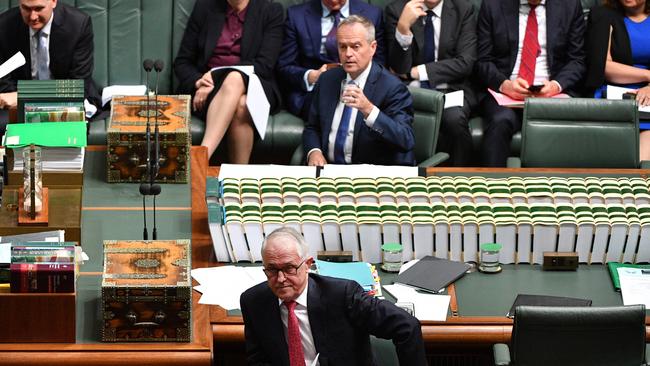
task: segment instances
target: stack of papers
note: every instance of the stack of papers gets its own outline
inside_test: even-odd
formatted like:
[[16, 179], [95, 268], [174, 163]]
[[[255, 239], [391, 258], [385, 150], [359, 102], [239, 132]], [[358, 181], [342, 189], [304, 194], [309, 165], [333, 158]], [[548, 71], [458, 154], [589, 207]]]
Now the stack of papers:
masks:
[[[85, 148], [66, 148], [46, 147], [42, 149], [42, 165], [44, 171], [81, 171], [83, 167], [85, 155]], [[21, 171], [23, 170], [23, 162], [21, 149], [15, 150], [14, 170]]]
[[414, 288], [398, 284], [382, 286], [390, 294], [399, 302], [412, 303], [414, 306], [415, 317], [422, 321], [445, 321], [447, 316], [451, 296], [447, 295], [443, 295], [417, 292], [419, 291]]
[[642, 304], [646, 306], [646, 308], [650, 308], [650, 270], [640, 268], [620, 267], [617, 270], [619, 275], [623, 304], [628, 305]]
[[253, 286], [266, 281], [266, 277], [262, 271], [263, 267], [259, 266], [249, 267], [223, 266], [219, 267], [213, 267], [193, 269], [190, 274], [200, 285], [194, 287], [194, 289], [203, 294], [198, 303], [205, 304], [218, 305], [227, 310], [240, 309], [240, 304], [239, 300], [242, 293]]

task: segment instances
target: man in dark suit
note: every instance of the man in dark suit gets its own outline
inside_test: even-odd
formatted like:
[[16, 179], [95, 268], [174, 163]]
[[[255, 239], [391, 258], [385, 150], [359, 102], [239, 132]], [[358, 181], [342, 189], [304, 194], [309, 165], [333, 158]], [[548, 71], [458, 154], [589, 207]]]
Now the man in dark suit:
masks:
[[[484, 88], [489, 88], [517, 100], [522, 100], [528, 97], [551, 97], [560, 93], [574, 94], [585, 71], [583, 40], [585, 27], [580, 0], [484, 0], [479, 13], [477, 29], [478, 45], [477, 75]], [[499, 105], [484, 89], [482, 93], [481, 108], [482, 114], [486, 121], [483, 140], [482, 154], [485, 166], [505, 166], [512, 135], [521, 129], [522, 113]]]
[[338, 48], [342, 67], [329, 70], [321, 75], [316, 86], [308, 120], [303, 131], [303, 145], [308, 164], [320, 166], [330, 163], [343, 164], [356, 164], [363, 163], [387, 165], [415, 165], [413, 150], [415, 142], [412, 126], [413, 115], [412, 100], [407, 88], [393, 75], [382, 66], [371, 61], [378, 43], [374, 40], [374, 26], [370, 21], [360, 16], [353, 15], [341, 21], [337, 33]]
[[388, 41], [388, 66], [410, 84], [438, 90], [444, 93], [462, 90], [464, 95], [463, 106], [445, 108], [442, 115], [441, 135], [438, 145], [440, 150], [449, 152], [452, 166], [467, 166], [471, 163], [473, 151], [471, 134], [468, 123], [472, 108], [476, 105], [476, 100], [468, 78], [471, 74], [476, 60], [476, 23], [472, 5], [465, 0], [395, 0], [386, 7], [386, 37]]
[[53, 0], [20, 0], [19, 6], [8, 10], [0, 15], [0, 64], [7, 60], [19, 51], [24, 55], [27, 63], [0, 80], [0, 108], [15, 108], [17, 103], [17, 81], [31, 79], [85, 79], [85, 98], [96, 106], [100, 106], [100, 97], [92, 80], [94, 43], [91, 17], [75, 8]]
[[369, 339], [369, 334], [386, 339], [392, 339], [401, 365], [415, 366], [426, 365], [421, 329], [418, 320], [389, 302], [365, 294], [357, 282], [310, 274], [308, 270], [314, 259], [308, 255], [308, 247], [301, 235], [291, 228], [279, 228], [267, 237], [262, 248], [264, 271], [268, 278], [267, 282], [256, 285], [242, 294], [240, 301], [245, 327], [246, 350], [249, 365], [310, 365], [317, 357], [320, 366], [335, 365], [375, 365]]
[[278, 61], [278, 72], [283, 80], [285, 100], [288, 110], [292, 113], [306, 120], [308, 116], [314, 86], [319, 77], [327, 68], [339, 63], [338, 52], [336, 45], [336, 28], [341, 19], [345, 18], [352, 14], [360, 15], [370, 20], [376, 28], [377, 51], [374, 56], [374, 60], [380, 64], [384, 63], [383, 23], [381, 9], [362, 0], [311, 0], [302, 4], [292, 6], [288, 8], [282, 52]]

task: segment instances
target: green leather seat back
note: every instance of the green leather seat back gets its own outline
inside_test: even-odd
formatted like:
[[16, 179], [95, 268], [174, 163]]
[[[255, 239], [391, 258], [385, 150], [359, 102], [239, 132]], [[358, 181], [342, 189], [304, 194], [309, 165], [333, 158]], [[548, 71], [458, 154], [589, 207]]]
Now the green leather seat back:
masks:
[[636, 102], [631, 100], [609, 100], [573, 98], [569, 99], [527, 98], [525, 105], [522, 132], [521, 163], [522, 167], [608, 168], [639, 168], [639, 134], [638, 111]]
[[604, 307], [559, 307], [517, 306], [512, 335], [512, 348], [511, 352], [513, 365], [543, 366], [554, 365], [591, 366], [636, 366], [645, 365], [645, 308], [643, 305]]
[[435, 154], [442, 112], [444, 105], [444, 94], [432, 90], [414, 87], [409, 87], [413, 100], [414, 115], [413, 126], [415, 138], [415, 144], [414, 153], [417, 163], [429, 158]]

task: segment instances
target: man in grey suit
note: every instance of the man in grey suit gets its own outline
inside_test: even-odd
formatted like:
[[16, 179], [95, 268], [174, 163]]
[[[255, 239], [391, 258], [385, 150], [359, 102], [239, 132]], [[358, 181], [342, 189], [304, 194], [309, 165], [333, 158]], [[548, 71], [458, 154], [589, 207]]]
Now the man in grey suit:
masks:
[[438, 90], [445, 93], [462, 90], [464, 94], [463, 107], [452, 107], [445, 109], [442, 116], [441, 135], [439, 142], [439, 149], [450, 153], [452, 166], [465, 166], [470, 165], [473, 151], [472, 139], [468, 123], [472, 108], [476, 105], [476, 99], [468, 79], [472, 72], [477, 53], [476, 46], [476, 24], [472, 5], [465, 0], [395, 0], [386, 7], [386, 29], [385, 34], [388, 44], [388, 66], [410, 84]]

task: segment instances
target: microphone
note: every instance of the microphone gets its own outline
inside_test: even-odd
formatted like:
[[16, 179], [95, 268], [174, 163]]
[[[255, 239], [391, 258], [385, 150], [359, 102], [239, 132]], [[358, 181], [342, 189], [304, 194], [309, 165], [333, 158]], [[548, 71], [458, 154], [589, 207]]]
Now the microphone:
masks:
[[[143, 62], [143, 67], [146, 73], [146, 93], [147, 97], [146, 112], [146, 155], [147, 153], [146, 168], [147, 174], [151, 174], [151, 148], [150, 146], [151, 142], [150, 119], [150, 104], [149, 81], [149, 75], [155, 63], [150, 59], [145, 59]], [[151, 185], [143, 182], [139, 187], [139, 191], [143, 199], [143, 219], [144, 223], [143, 230], [143, 240], [148, 240], [148, 233], [146, 215], [146, 210], [145, 197], [150, 194], [151, 189]]]
[[159, 135], [158, 112], [158, 98], [159, 76], [164, 67], [164, 62], [158, 58], [154, 63], [154, 68], [156, 72], [155, 101], [156, 111], [154, 115], [154, 138], [155, 142], [154, 149], [154, 162], [150, 176], [150, 183], [151, 193], [153, 196], [153, 230], [152, 234], [153, 240], [157, 240], [156, 210], [156, 196], [161, 193], [161, 186], [158, 184], [154, 184], [154, 180], [158, 177], [160, 166], [160, 152]]

